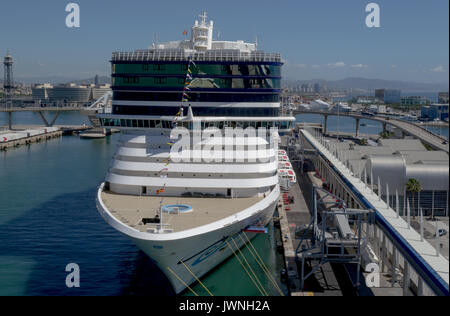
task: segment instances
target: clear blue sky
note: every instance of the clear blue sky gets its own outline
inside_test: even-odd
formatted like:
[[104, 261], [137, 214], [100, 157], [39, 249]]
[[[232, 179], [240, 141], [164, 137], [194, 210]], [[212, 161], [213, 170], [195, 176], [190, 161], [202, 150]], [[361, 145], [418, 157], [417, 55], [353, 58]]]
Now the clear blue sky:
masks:
[[[0, 12], [0, 57], [10, 50], [16, 61], [15, 77], [62, 76], [81, 78], [91, 77], [96, 73], [107, 75], [110, 70], [108, 61], [113, 50], [130, 50], [149, 47], [156, 33], [159, 41], [181, 40], [183, 30], [188, 30], [201, 11], [206, 10], [215, 23], [215, 39], [220, 30], [220, 39], [254, 41], [257, 34], [261, 50], [272, 52], [281, 52], [286, 62], [284, 76], [288, 78], [305, 79], [322, 78], [332, 80], [351, 76], [423, 82], [448, 82], [449, 58], [449, 0], [380, 0], [376, 1], [348, 0], [341, 1], [331, 0], [228, 0], [224, 1], [206, 0], [185, 1], [115, 0], [43, 0], [39, 1], [21, 0], [2, 1]], [[370, 2], [377, 2], [381, 8], [381, 28], [371, 30], [365, 26], [365, 5]], [[65, 6], [70, 2], [79, 3], [81, 10], [81, 29], [68, 29], [65, 25]]]

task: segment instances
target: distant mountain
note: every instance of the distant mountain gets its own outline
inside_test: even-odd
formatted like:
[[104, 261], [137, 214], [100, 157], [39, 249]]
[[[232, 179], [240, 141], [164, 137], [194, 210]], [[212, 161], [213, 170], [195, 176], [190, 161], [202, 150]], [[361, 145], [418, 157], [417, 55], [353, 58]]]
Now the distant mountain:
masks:
[[341, 79], [342, 80], [330, 81], [321, 79], [311, 80], [285, 80], [283, 84], [287, 87], [297, 86], [310, 83], [319, 83], [326, 86], [330, 90], [344, 90], [348, 91], [353, 90], [353, 91], [357, 90], [369, 93], [374, 92], [375, 89], [399, 89], [406, 93], [419, 92], [437, 92], [448, 91], [449, 87], [448, 83], [422, 83], [401, 81], [397, 81], [377, 79], [372, 79], [353, 77]]

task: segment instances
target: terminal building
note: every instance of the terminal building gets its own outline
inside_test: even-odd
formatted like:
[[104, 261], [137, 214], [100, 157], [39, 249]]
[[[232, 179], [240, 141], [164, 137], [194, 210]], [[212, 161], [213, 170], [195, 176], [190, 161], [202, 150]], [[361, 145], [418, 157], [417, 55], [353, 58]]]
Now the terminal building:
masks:
[[375, 97], [379, 102], [383, 102], [386, 104], [401, 103], [401, 90], [391, 89], [376, 89], [375, 92]]
[[421, 118], [423, 119], [432, 121], [433, 120], [441, 120], [443, 121], [448, 119], [449, 117], [449, 105], [447, 104], [432, 104], [434, 105], [427, 106], [423, 106], [421, 110]]
[[36, 101], [41, 100], [48, 100], [49, 98], [49, 91], [54, 88], [53, 87], [51, 84], [45, 83], [47, 84], [39, 84], [32, 87], [32, 99]]
[[[449, 155], [443, 151], [428, 151], [418, 139], [381, 139], [371, 146], [358, 145], [351, 141], [336, 142], [335, 144], [343, 155], [343, 160], [357, 177], [364, 179], [366, 174], [368, 183], [373, 183], [373, 187], [377, 191], [380, 182], [382, 199], [386, 200], [388, 190], [390, 203], [395, 210], [396, 204], [396, 191], [399, 196], [399, 209], [403, 210], [407, 199], [410, 205], [412, 214], [417, 214], [421, 208], [425, 215], [448, 216], [449, 182]], [[408, 192], [406, 186], [409, 179], [415, 179], [422, 185], [419, 193]]]
[[430, 101], [427, 99], [421, 96], [410, 96], [408, 97], [402, 97], [401, 100], [401, 104], [408, 107], [411, 106], [425, 106], [430, 104]]
[[448, 104], [449, 102], [449, 93], [447, 92], [442, 92], [438, 93], [438, 103], [441, 104]]
[[103, 95], [111, 90], [111, 89], [109, 84], [101, 85], [89, 84], [91, 85], [79, 85], [72, 83], [68, 84], [53, 86], [50, 84], [39, 84], [32, 87], [32, 97], [34, 101], [42, 106], [85, 106], [98, 99]]

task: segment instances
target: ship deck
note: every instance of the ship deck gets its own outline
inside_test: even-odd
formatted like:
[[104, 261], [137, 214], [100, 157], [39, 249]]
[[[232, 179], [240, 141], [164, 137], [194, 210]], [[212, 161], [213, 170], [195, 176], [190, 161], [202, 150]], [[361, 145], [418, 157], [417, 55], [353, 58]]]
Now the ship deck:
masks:
[[[263, 199], [263, 197], [239, 198], [219, 198], [197, 197], [164, 197], [162, 205], [185, 204], [193, 207], [193, 212], [175, 214], [163, 213], [163, 224], [168, 224], [164, 228], [173, 230], [173, 232], [177, 232], [209, 224], [227, 217], [242, 211]], [[102, 201], [107, 207], [109, 211], [116, 219], [129, 226], [142, 232], [144, 232], [151, 228], [155, 228], [157, 224], [153, 223], [149, 223], [143, 224], [142, 219], [148, 219], [153, 218], [160, 213], [159, 209], [162, 196], [137, 196], [116, 194], [109, 191], [103, 191], [101, 194]]]

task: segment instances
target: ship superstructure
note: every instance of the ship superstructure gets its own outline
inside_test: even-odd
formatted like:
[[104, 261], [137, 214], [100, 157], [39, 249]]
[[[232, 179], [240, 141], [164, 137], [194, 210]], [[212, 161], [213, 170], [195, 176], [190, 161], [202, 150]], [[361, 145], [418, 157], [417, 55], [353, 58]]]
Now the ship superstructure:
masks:
[[212, 41], [213, 21], [207, 22], [204, 13], [200, 22], [196, 21], [189, 40], [154, 45], [149, 49], [130, 52], [115, 52], [112, 57], [112, 113], [99, 115], [103, 128], [119, 128], [122, 133], [108, 173], [98, 192], [97, 203], [100, 213], [109, 224], [134, 240], [138, 247], [154, 260], [169, 279], [177, 293], [200, 277], [232, 254], [231, 245], [242, 246], [245, 237], [251, 238], [256, 234], [249, 231], [242, 236], [248, 227], [262, 227], [269, 222], [276, 207], [280, 192], [278, 173], [278, 152], [276, 147], [278, 134], [290, 131], [295, 118], [280, 116], [280, 86], [282, 61], [280, 54], [269, 54], [257, 50], [257, 44], [241, 42]]

